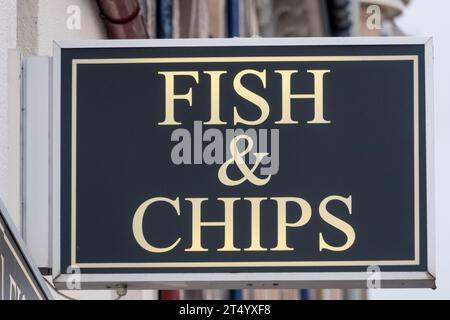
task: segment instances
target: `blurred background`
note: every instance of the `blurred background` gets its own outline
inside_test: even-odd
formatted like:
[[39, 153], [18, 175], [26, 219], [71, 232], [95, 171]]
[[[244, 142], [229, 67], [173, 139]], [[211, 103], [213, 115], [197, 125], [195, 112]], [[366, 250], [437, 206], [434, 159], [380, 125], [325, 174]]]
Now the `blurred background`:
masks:
[[[336, 290], [190, 290], [160, 291], [150, 290], [130, 291], [121, 299], [384, 299], [427, 298], [450, 299], [450, 252], [446, 246], [450, 241], [450, 206], [446, 197], [450, 189], [450, 158], [449, 147], [450, 127], [445, 120], [450, 119], [450, 91], [448, 87], [450, 44], [447, 33], [450, 28], [450, 1], [446, 0], [0, 0], [0, 196], [6, 204], [20, 230], [23, 226], [21, 218], [20, 90], [20, 60], [25, 56], [52, 56], [53, 40], [167, 38], [284, 37], [416, 36], [433, 36], [435, 48], [435, 142], [437, 236], [437, 290]], [[78, 299], [118, 299], [116, 291], [77, 292], [72, 291], [63, 293]], [[55, 292], [55, 297], [65, 299], [61, 295]], [[27, 208], [39, 210], [43, 208]]]

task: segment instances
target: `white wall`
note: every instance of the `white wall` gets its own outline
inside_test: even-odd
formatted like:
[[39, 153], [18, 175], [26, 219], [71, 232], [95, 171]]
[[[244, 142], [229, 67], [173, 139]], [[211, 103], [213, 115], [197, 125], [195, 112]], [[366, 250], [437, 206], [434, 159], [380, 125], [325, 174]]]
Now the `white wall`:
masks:
[[372, 299], [450, 299], [450, 252], [449, 248], [450, 240], [450, 203], [448, 199], [450, 195], [450, 126], [448, 122], [450, 118], [450, 83], [449, 79], [450, 71], [450, 38], [448, 34], [450, 27], [450, 0], [435, 0], [431, 1], [421, 0], [413, 0], [410, 6], [398, 21], [400, 27], [409, 34], [416, 35], [433, 36], [434, 40], [435, 54], [434, 68], [435, 72], [434, 84], [435, 88], [435, 142], [436, 196], [436, 230], [437, 248], [436, 252], [437, 270], [437, 290], [373, 290], [369, 293]]
[[[16, 47], [16, 5], [14, 0], [0, 0], [0, 197], [5, 203], [6, 207], [17, 207], [18, 203], [14, 204], [9, 200], [14, 197], [9, 190], [9, 184], [11, 180], [10, 175], [10, 167], [14, 165], [9, 162], [9, 151], [11, 147], [10, 140], [10, 134], [8, 134], [9, 125], [8, 124], [8, 113], [9, 115], [8, 102], [9, 97], [8, 90], [8, 49]], [[19, 223], [19, 219], [18, 212], [13, 212], [15, 222]]]
[[[53, 40], [65, 40], [95, 39], [106, 38], [105, 30], [101, 21], [95, 1], [89, 0], [0, 0], [0, 197], [5, 203], [19, 228], [20, 228], [20, 183], [20, 150], [19, 146], [20, 138], [19, 132], [20, 128], [20, 91], [18, 87], [20, 70], [20, 63], [17, 59], [18, 54], [29, 55], [52, 55]], [[80, 9], [81, 29], [73, 29], [67, 28], [67, 20], [71, 15], [66, 11], [71, 6], [76, 6]]]
[[[20, 203], [19, 193], [20, 169], [20, 142], [19, 138], [20, 126], [20, 91], [18, 87], [18, 77], [20, 73], [20, 61], [17, 57], [19, 52], [24, 55], [52, 55], [53, 40], [101, 39], [106, 37], [105, 29], [99, 15], [97, 6], [94, 0], [0, 0], [0, 197], [12, 213], [16, 224], [20, 225], [19, 213]], [[74, 291], [64, 293], [80, 299], [107, 299], [116, 298], [116, 293], [109, 290], [101, 291]], [[80, 9], [81, 29], [72, 29], [67, 27], [67, 20], [70, 16], [66, 9], [75, 5]], [[123, 299], [156, 299], [155, 291], [132, 291]], [[10, 53], [8, 58], [8, 49], [13, 49]], [[60, 298], [56, 293], [55, 297]]]
[[[52, 55], [52, 41], [64, 39], [69, 40], [96, 39], [106, 38], [105, 30], [99, 14], [99, 10], [95, 1], [89, 0], [39, 0], [38, 40], [38, 55]], [[67, 20], [70, 14], [67, 13], [68, 7], [74, 5], [80, 8], [81, 28], [72, 30], [67, 27]]]
[[[105, 29], [99, 15], [98, 8], [95, 1], [89, 0], [17, 0], [18, 4], [18, 24], [17, 37], [18, 45], [24, 54], [37, 55], [52, 55], [53, 40], [67, 40], [100, 39], [106, 37]], [[67, 21], [71, 18], [72, 12], [67, 10], [72, 6], [79, 8], [81, 22], [80, 29], [67, 28]]]

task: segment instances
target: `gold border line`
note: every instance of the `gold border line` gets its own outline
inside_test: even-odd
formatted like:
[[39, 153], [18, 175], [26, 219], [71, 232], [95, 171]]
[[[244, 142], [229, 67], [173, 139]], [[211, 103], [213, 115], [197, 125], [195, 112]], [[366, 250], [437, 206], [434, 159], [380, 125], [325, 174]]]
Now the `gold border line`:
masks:
[[385, 56], [268, 56], [246, 57], [188, 57], [166, 58], [126, 58], [104, 59], [73, 59], [72, 61], [78, 64], [138, 64], [167, 63], [209, 63], [232, 62], [332, 62], [336, 61], [340, 62], [351, 61], [406, 61], [410, 60], [413, 61], [418, 57], [414, 55], [387, 55]]
[[0, 222], [0, 231], [3, 233], [3, 237], [9, 248], [13, 254], [13, 255], [32, 287], [35, 292], [40, 300], [43, 300], [43, 297], [41, 293], [37, 288], [34, 282], [31, 278], [28, 271], [24, 266], [22, 262], [18, 256], [13, 246], [6, 235], [6, 231], [5, 233], [6, 227], [2, 224], [4, 223]]
[[420, 194], [419, 177], [420, 172], [419, 163], [419, 97], [419, 76], [418, 55], [414, 59], [414, 126], [414, 218], [415, 250], [415, 260], [417, 260], [419, 265], [420, 259], [420, 203], [419, 192]]
[[[76, 265], [81, 268], [139, 268], [143, 267], [148, 268], [164, 268], [187, 267], [201, 267], [199, 268], [208, 267], [297, 267], [299, 262], [295, 261], [258, 261], [236, 262], [208, 262], [154, 262], [142, 263], [138, 262], [134, 263], [80, 263]], [[302, 261], [302, 267], [327, 266], [361, 266], [380, 265], [391, 266], [400, 265], [415, 265], [415, 260], [396, 260], [392, 261]]]
[[[162, 268], [185, 267], [271, 267], [276, 266], [280, 267], [323, 266], [353, 266], [382, 265], [388, 266], [401, 265], [420, 265], [420, 238], [419, 191], [419, 76], [418, 55], [386, 55], [384, 56], [285, 56], [231, 57], [199, 57], [165, 58], [125, 58], [103, 59], [72, 59], [72, 85], [71, 112], [72, 116], [71, 147], [71, 264], [84, 268]], [[348, 61], [412, 61], [414, 73], [414, 191], [414, 260], [353, 261], [264, 261], [230, 262], [154, 262], [118, 263], [76, 263], [76, 189], [77, 185], [76, 181], [77, 167], [76, 163], [77, 151], [77, 70], [78, 64], [126, 64], [181, 63], [249, 62], [345, 62]]]
[[72, 118], [71, 139], [71, 151], [72, 155], [71, 164], [71, 213], [71, 233], [72, 237], [71, 248], [71, 264], [76, 265], [76, 197], [77, 171], [76, 154], [77, 156], [77, 88], [77, 63], [72, 60], [72, 102], [71, 100], [72, 105], [71, 120]]

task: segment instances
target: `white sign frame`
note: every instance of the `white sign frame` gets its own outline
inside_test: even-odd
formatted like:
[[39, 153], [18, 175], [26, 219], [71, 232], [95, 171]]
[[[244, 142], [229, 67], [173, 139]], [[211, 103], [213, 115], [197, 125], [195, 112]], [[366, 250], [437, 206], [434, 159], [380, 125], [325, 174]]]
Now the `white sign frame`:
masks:
[[[60, 120], [60, 100], [61, 50], [65, 48], [103, 48], [132, 47], [185, 47], [224, 46], [275, 46], [294, 45], [313, 46], [398, 45], [425, 45], [426, 142], [427, 174], [427, 234], [428, 272], [380, 272], [380, 283], [382, 288], [435, 288], [436, 271], [435, 258], [435, 223], [434, 200], [434, 130], [433, 91], [433, 52], [432, 37], [348, 37], [346, 38], [257, 38], [211, 39], [175, 39], [153, 40], [110, 40], [62, 41], [55, 42], [53, 54], [53, 102], [51, 116], [51, 201], [53, 228], [53, 255], [52, 271], [54, 284], [61, 289], [67, 289], [66, 282], [73, 280], [73, 275], [62, 272], [60, 264]], [[165, 273], [145, 274], [141, 273], [81, 274], [81, 289], [103, 289], [125, 284], [131, 289], [201, 289], [220, 288], [225, 289], [254, 288], [367, 288], [372, 272], [298, 272], [256, 273]]]

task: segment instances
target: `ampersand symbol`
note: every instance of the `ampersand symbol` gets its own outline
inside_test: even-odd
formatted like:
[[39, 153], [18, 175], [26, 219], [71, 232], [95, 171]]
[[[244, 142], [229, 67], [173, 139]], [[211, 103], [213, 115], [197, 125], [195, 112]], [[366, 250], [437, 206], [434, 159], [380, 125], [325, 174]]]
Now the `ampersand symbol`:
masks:
[[[243, 157], [252, 150], [253, 146], [253, 142], [252, 138], [246, 135], [239, 135], [232, 139], [230, 143], [230, 152], [232, 157], [225, 162], [220, 168], [218, 172], [218, 177], [221, 183], [228, 186], [236, 186], [248, 180], [253, 184], [259, 186], [265, 185], [270, 181], [271, 175], [266, 176], [265, 178], [261, 178], [257, 177], [254, 173], [256, 169], [259, 165], [264, 157], [268, 155], [268, 153], [254, 153], [256, 160], [251, 169], [246, 165]], [[243, 176], [237, 180], [233, 180], [228, 177], [227, 172], [228, 166], [235, 162]], [[245, 150], [241, 152], [238, 149], [238, 142], [241, 140], [245, 140], [247, 143]]]

